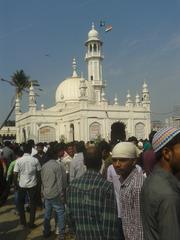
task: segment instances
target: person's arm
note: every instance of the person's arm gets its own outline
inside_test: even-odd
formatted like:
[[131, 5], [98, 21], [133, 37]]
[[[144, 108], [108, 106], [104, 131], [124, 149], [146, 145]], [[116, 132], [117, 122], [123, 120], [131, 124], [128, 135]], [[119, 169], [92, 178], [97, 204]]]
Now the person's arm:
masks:
[[37, 181], [37, 185], [40, 185], [41, 183], [41, 166], [38, 159], [36, 158], [35, 157], [36, 165], [36, 175]]
[[70, 163], [70, 183], [75, 177], [75, 170], [74, 161], [73, 163], [74, 159], [72, 159], [72, 161]]
[[14, 186], [17, 191], [18, 187], [18, 173], [16, 172], [14, 172], [14, 178], [13, 176]]
[[76, 230], [76, 226], [74, 218], [72, 214], [73, 209], [74, 205], [73, 203], [72, 205], [73, 194], [71, 188], [71, 182], [69, 186], [67, 189], [67, 205], [66, 210], [67, 222], [70, 227], [75, 234]]
[[18, 182], [18, 175], [20, 170], [19, 167], [18, 160], [16, 160], [14, 168], [13, 172], [14, 170], [14, 177], [13, 178], [15, 189], [17, 189], [19, 185]]
[[65, 203], [66, 199], [66, 193], [67, 179], [65, 169], [61, 163], [57, 165], [58, 167], [58, 169], [56, 173], [56, 176], [58, 188], [59, 189], [61, 194], [60, 196], [63, 203]]
[[[131, 208], [133, 212], [134, 222], [134, 234], [133, 239], [143, 240], [144, 239], [143, 236], [143, 229], [141, 217], [140, 206], [140, 197], [141, 187], [143, 183], [143, 176], [141, 180], [138, 181], [141, 181], [141, 185], [140, 183], [139, 186], [133, 189], [133, 193], [132, 200], [133, 206], [132, 204]], [[130, 228], [133, 226], [129, 226]]]
[[158, 217], [159, 237], [160, 240], [179, 240], [180, 238], [180, 197], [171, 195], [167, 197], [161, 202], [161, 203], [159, 207]]

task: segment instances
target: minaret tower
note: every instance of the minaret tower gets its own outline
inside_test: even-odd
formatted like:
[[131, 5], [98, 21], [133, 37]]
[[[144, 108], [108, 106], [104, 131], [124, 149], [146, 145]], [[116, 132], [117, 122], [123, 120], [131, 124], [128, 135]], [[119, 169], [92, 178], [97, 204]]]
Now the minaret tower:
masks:
[[87, 61], [88, 71], [88, 79], [91, 83], [94, 88], [96, 95], [96, 101], [99, 102], [101, 101], [101, 95], [105, 87], [105, 85], [103, 81], [102, 72], [102, 62], [103, 58], [102, 51], [102, 42], [99, 38], [99, 34], [98, 33], [95, 29], [94, 24], [92, 24], [92, 28], [89, 32], [88, 35], [88, 39], [85, 44], [86, 48], [87, 46], [87, 51], [85, 57], [86, 63]]
[[36, 99], [34, 89], [33, 83], [31, 81], [31, 85], [29, 89], [29, 111], [35, 111], [36, 109]]

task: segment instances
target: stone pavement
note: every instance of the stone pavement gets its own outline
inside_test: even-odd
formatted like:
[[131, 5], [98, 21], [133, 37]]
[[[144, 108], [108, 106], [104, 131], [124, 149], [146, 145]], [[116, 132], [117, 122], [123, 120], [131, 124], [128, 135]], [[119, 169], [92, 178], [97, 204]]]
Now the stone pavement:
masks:
[[[39, 240], [44, 239], [42, 235], [43, 227], [43, 210], [38, 210], [36, 214], [36, 219], [35, 224], [38, 225], [36, 229], [31, 230], [27, 228], [26, 230], [21, 230], [19, 229], [19, 225], [18, 216], [14, 214], [13, 195], [10, 195], [6, 204], [2, 207], [0, 207], [0, 240]], [[51, 237], [47, 238], [47, 240], [55, 240], [56, 236], [54, 232]], [[74, 240], [74, 238], [70, 237], [67, 233], [66, 235], [66, 240]], [[52, 231], [53, 229], [54, 222], [52, 219]], [[27, 218], [28, 220], [28, 216], [27, 214]]]

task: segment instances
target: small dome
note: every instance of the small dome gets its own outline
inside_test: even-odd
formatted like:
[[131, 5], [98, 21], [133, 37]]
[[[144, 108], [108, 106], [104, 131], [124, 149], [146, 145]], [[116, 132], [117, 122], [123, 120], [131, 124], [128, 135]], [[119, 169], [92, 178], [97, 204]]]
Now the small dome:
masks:
[[94, 24], [92, 24], [92, 29], [89, 31], [88, 36], [88, 40], [99, 40], [99, 34], [95, 29]]
[[[61, 82], [57, 88], [56, 93], [55, 99], [56, 97], [56, 103], [61, 102], [78, 102], [80, 98], [80, 88], [79, 90], [81, 79], [83, 78], [77, 77], [74, 77], [64, 80], [62, 83]], [[95, 100], [95, 93], [93, 88], [90, 82], [86, 80], [85, 79], [85, 83], [87, 87], [86, 92], [88, 101], [90, 102], [94, 102]], [[63, 99], [62, 97], [63, 95]]]

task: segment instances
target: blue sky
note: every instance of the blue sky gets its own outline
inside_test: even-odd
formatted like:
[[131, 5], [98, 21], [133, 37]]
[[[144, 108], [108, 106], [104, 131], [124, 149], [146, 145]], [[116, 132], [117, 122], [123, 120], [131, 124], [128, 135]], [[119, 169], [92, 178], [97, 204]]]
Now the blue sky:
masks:
[[[142, 85], [145, 78], [148, 84], [152, 103], [151, 107], [152, 111], [152, 119], [163, 119], [171, 114], [161, 114], [172, 112], [174, 105], [180, 104], [180, 66], [180, 0], [110, 0], [36, 0], [0, 0], [0, 76], [4, 78], [9, 79], [16, 70], [22, 69], [33, 79], [37, 79], [44, 91], [40, 93], [40, 97], [37, 100], [39, 107], [43, 102], [46, 108], [54, 105], [55, 101], [54, 94], [59, 83], [72, 74], [72, 58], [76, 57], [79, 73], [82, 72], [87, 76], [87, 69], [84, 60], [85, 50], [84, 43], [87, 39], [87, 35], [93, 21], [98, 31], [100, 30], [102, 39], [104, 43], [103, 48], [105, 58], [103, 64], [103, 74], [104, 78], [107, 82], [107, 88], [106, 92], [109, 100], [113, 100], [115, 92], [117, 95], [121, 104], [125, 103], [125, 97], [129, 88], [132, 96], [141, 91]], [[14, 96], [14, 89], [5, 83], [0, 82], [0, 122], [4, 119], [10, 109], [12, 97]], [[104, 33], [99, 27], [100, 20], [104, 20], [113, 26], [112, 32]], [[24, 107], [25, 110], [26, 101], [23, 97]]]

